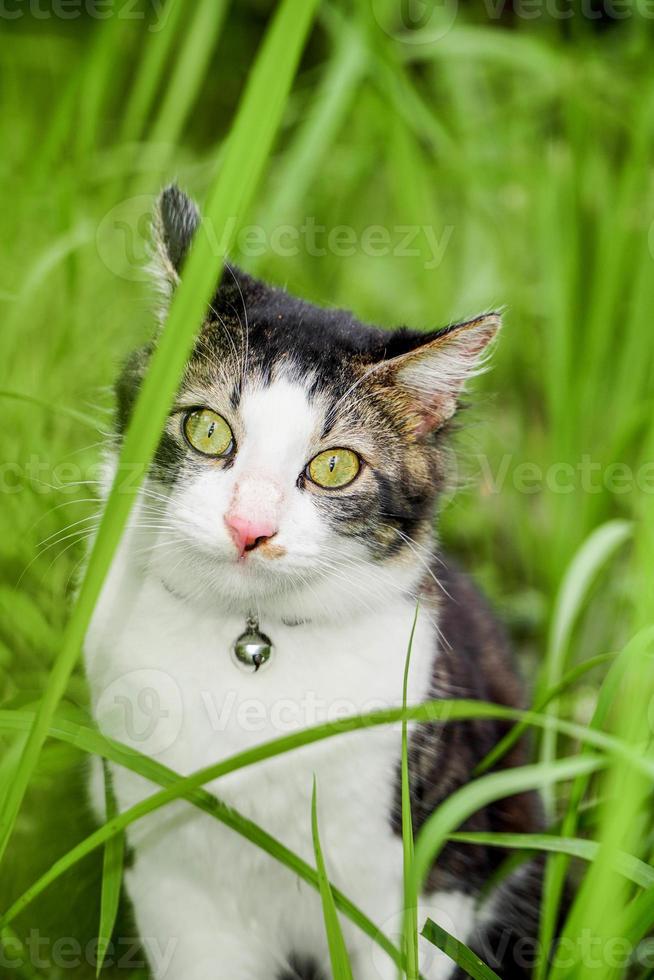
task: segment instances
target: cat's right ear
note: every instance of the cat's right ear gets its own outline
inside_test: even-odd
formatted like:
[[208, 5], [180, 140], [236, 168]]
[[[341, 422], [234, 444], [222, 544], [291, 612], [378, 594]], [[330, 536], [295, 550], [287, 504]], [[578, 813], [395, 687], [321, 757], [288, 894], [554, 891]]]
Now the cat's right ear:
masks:
[[155, 205], [152, 224], [153, 246], [153, 268], [156, 281], [165, 297], [170, 297], [177, 284], [194, 235], [200, 223], [200, 214], [195, 202], [172, 183], [160, 193]]

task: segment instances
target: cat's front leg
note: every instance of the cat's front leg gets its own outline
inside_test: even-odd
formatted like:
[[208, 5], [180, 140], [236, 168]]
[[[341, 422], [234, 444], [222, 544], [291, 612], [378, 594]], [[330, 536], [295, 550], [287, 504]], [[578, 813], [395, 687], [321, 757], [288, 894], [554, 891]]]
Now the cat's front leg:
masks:
[[154, 980], [261, 980], [274, 975], [272, 937], [261, 936], [257, 928], [247, 929], [246, 924], [236, 922], [228, 907], [222, 909], [219, 903], [207, 896], [204, 886], [182, 870], [174, 870], [149, 856], [137, 859], [134, 867], [126, 876], [126, 887], [134, 906], [138, 930]]
[[[418, 912], [418, 928], [420, 931], [429, 917], [461, 942], [467, 942], [474, 927], [475, 913], [475, 902], [473, 897], [457, 891], [440, 891], [421, 897]], [[353, 970], [356, 980], [397, 980], [398, 969], [394, 962], [379, 946], [361, 937], [359, 947], [354, 956]], [[425, 938], [419, 935], [419, 955], [420, 971], [425, 980], [448, 980], [457, 972], [454, 962]], [[404, 915], [401, 909], [383, 921], [382, 929], [386, 936], [393, 941], [399, 949], [402, 944], [402, 933], [404, 925]]]
[[[360, 951], [353, 956], [353, 973], [356, 980], [397, 980], [398, 974], [398, 968], [394, 961], [379, 949], [366, 949]], [[455, 966], [454, 962], [421, 938], [419, 942], [420, 954], [419, 958], [421, 975], [427, 980], [448, 980], [455, 973]], [[397, 935], [396, 940], [397, 947], [401, 946], [401, 939]]]

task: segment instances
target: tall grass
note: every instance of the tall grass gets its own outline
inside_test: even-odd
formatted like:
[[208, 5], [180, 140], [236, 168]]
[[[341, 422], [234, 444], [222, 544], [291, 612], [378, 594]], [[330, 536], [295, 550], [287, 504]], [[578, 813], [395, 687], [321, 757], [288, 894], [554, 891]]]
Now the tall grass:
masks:
[[[443, 538], [485, 587], [510, 627], [538, 713], [506, 716], [534, 732], [533, 762], [521, 771], [482, 774], [439, 809], [411, 845], [405, 834], [407, 910], [435, 853], [481, 803], [528, 785], [544, 790], [551, 834], [495, 841], [515, 861], [538, 849], [548, 853], [538, 970], [540, 977], [646, 977], [647, 965], [618, 963], [609, 953], [616, 938], [637, 949], [654, 924], [649, 807], [652, 673], [653, 457], [651, 309], [654, 298], [651, 161], [654, 138], [654, 87], [649, 69], [651, 24], [635, 15], [601, 34], [579, 15], [565, 33], [558, 22], [517, 20], [510, 32], [465, 7], [435, 39], [432, 24], [401, 39], [395, 3], [321, 3], [311, 34], [312, 4], [286, 0], [267, 29], [256, 5], [167, 0], [160, 22], [144, 2], [142, 19], [7, 21], [0, 39], [4, 86], [0, 128], [6, 209], [0, 279], [3, 434], [0, 584], [0, 913], [12, 951], [37, 928], [42, 936], [92, 939], [112, 925], [121, 850], [108, 844], [137, 814], [116, 816], [95, 830], [83, 806], [83, 761], [90, 752], [142, 772], [163, 787], [145, 809], [185, 796], [322, 891], [338, 975], [348, 975], [332, 905], [375, 939], [402, 965], [404, 953], [327, 881], [329, 854], [322, 855], [314, 810], [317, 870], [200, 788], [223, 770], [184, 779], [101, 738], [71, 706], [86, 707], [87, 693], [77, 660], [83, 634], [134, 493], [114, 494], [73, 609], [85, 539], [96, 526], [94, 495], [99, 446], [111, 424], [109, 387], [120, 359], [152, 330], [145, 270], [144, 218], [159, 185], [175, 176], [202, 200], [222, 243], [199, 238], [127, 439], [123, 462], [144, 467], [153, 449], [190, 342], [226, 249], [243, 265], [316, 301], [350, 306], [365, 320], [426, 327], [505, 303], [507, 325], [491, 375], [481, 381], [457, 441], [459, 467], [442, 513]], [[566, 872], [580, 885], [564, 930], [568, 959], [548, 957]], [[433, 925], [424, 931], [474, 976], [489, 976], [469, 952]], [[414, 976], [415, 919], [407, 915], [406, 970]], [[55, 966], [36, 967], [27, 950], [22, 975], [57, 977]], [[248, 249], [243, 230], [256, 221], [265, 247]], [[67, 976], [92, 977], [95, 966], [83, 959]], [[262, 751], [290, 751], [314, 732]], [[487, 709], [449, 706], [450, 718]], [[328, 230], [350, 228], [345, 247]], [[397, 247], [411, 228], [410, 254]], [[109, 962], [103, 975], [125, 975]]]

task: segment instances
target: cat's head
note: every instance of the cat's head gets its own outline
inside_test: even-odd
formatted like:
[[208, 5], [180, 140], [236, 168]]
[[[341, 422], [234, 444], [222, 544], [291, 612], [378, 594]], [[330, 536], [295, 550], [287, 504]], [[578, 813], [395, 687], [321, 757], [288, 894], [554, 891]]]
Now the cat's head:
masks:
[[[346, 311], [319, 308], [269, 286], [232, 267], [227, 267], [212, 301], [183, 378], [133, 521], [156, 540], [140, 551], [152, 570], [172, 591], [244, 610], [252, 608], [303, 617], [365, 608], [389, 601], [399, 590], [411, 592], [425, 573], [436, 497], [446, 475], [443, 437], [466, 379], [478, 370], [500, 321], [494, 312], [429, 333], [400, 329], [393, 333], [365, 325]], [[159, 272], [169, 292], [174, 290], [200, 218], [194, 203], [173, 186], [159, 198], [154, 224], [154, 241]], [[125, 430], [152, 348], [133, 354], [117, 384], [119, 435]]]

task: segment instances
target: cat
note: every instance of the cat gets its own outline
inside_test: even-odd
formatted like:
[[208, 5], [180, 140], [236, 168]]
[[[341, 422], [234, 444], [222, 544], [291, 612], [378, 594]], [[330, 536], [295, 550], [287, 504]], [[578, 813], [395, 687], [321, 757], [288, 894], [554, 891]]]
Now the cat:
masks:
[[[312, 305], [227, 265], [187, 364], [152, 466], [114, 560], [85, 641], [85, 658], [96, 718], [101, 730], [184, 774], [291, 731], [374, 708], [401, 706], [405, 657], [415, 617], [407, 702], [463, 696], [519, 707], [523, 695], [502, 630], [470, 581], [438, 548], [432, 527], [438, 497], [448, 478], [447, 438], [465, 382], [482, 367], [501, 320], [496, 312], [426, 333], [403, 328], [391, 332], [361, 323], [351, 313]], [[134, 860], [124, 879], [155, 980], [324, 980], [331, 975], [319, 893], [232, 830], [181, 800], [129, 826], [128, 837]], [[315, 866], [311, 832], [311, 798], [315, 775], [321, 839], [330, 878], [383, 932], [396, 938], [402, 926], [401, 733], [393, 724], [337, 736], [225, 776], [206, 787]], [[459, 939], [472, 945], [505, 978], [530, 976], [542, 868], [536, 860], [520, 867], [482, 898], [483, 889], [503, 858], [500, 850], [449, 842], [429, 875], [419, 910], [420, 926], [428, 915]], [[507, 728], [489, 720], [419, 724], [411, 729], [410, 778], [415, 832], [441, 801], [470, 780], [473, 770]], [[152, 225], [155, 272], [168, 301], [179, 282], [187, 252], [201, 220], [196, 204], [174, 185], [158, 198]], [[486, 806], [463, 829], [527, 832], [543, 827], [538, 797], [529, 793]], [[116, 440], [107, 457], [107, 488], [113, 476], [119, 447], [157, 339], [129, 357], [116, 385]], [[398, 970], [386, 952], [343, 916], [342, 925], [355, 980], [395, 980]], [[155, 791], [151, 784], [125, 769], [110, 766], [115, 796], [121, 811]], [[450, 958], [420, 939], [421, 971], [428, 980], [464, 976]], [[239, 663], [233, 648], [249, 622], [254, 641]], [[516, 765], [524, 758], [518, 745], [499, 765]], [[96, 772], [93, 792], [99, 803], [103, 793]]]

